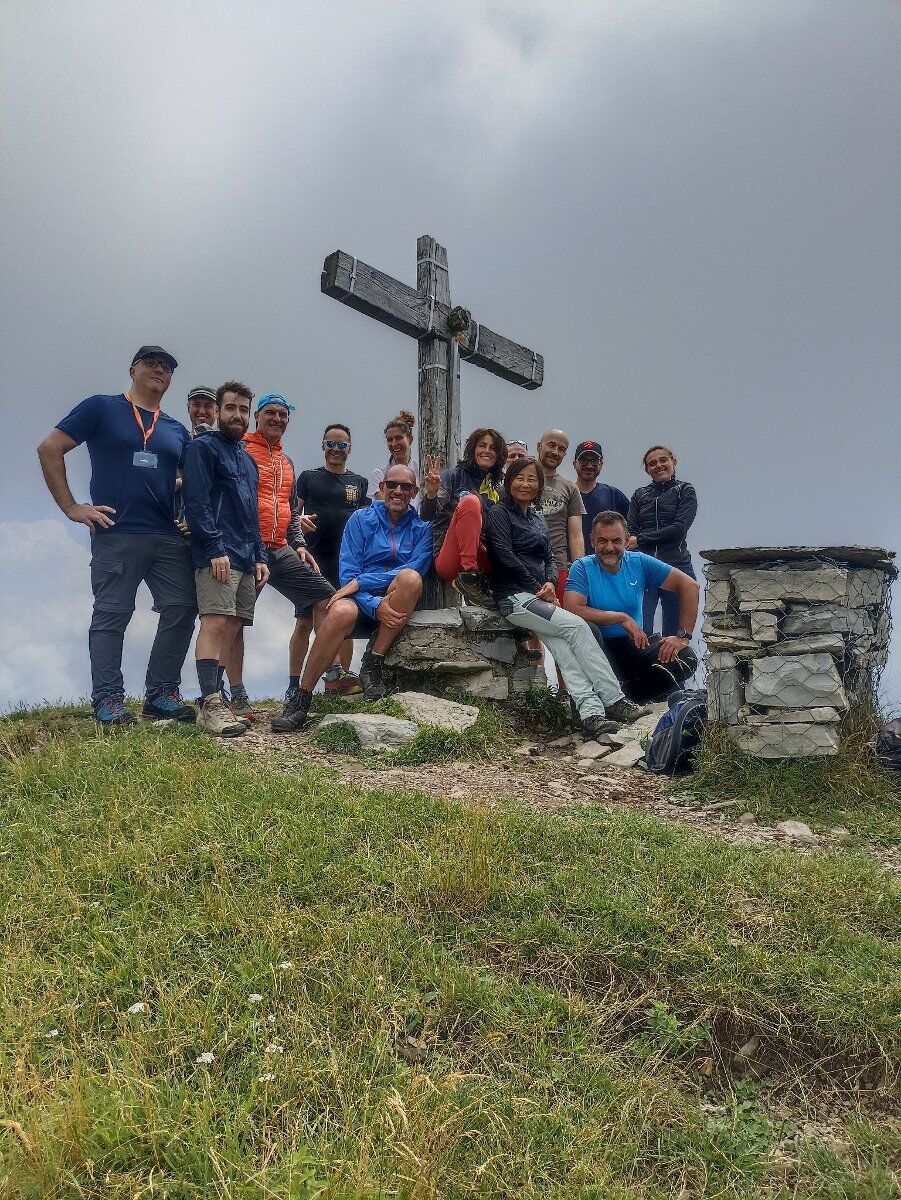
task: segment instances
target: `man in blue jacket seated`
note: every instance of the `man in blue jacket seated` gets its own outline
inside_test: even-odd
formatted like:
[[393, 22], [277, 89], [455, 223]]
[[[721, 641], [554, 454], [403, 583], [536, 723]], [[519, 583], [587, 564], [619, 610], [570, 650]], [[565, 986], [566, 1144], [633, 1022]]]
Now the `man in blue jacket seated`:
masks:
[[411, 505], [418, 491], [414, 473], [409, 466], [394, 464], [387, 469], [382, 485], [383, 501], [352, 513], [344, 529], [339, 556], [339, 578], [342, 585], [329, 602], [329, 610], [345, 597], [352, 597], [358, 612], [357, 630], [361, 634], [376, 632], [362, 659], [360, 680], [367, 698], [374, 699], [385, 695], [382, 670], [385, 654], [400, 634], [421, 596], [424, 576], [432, 563], [431, 522], [421, 520]]
[[[697, 658], [689, 645], [698, 613], [699, 589], [697, 582], [682, 571], [648, 555], [625, 550], [628, 534], [625, 518], [618, 512], [606, 511], [595, 515], [590, 538], [595, 553], [576, 560], [570, 571], [564, 596], [564, 607], [589, 622], [629, 700], [639, 703], [660, 699], [683, 684], [697, 669]], [[679, 629], [669, 637], [648, 636], [642, 628], [642, 600], [647, 586], [677, 594], [679, 606]]]

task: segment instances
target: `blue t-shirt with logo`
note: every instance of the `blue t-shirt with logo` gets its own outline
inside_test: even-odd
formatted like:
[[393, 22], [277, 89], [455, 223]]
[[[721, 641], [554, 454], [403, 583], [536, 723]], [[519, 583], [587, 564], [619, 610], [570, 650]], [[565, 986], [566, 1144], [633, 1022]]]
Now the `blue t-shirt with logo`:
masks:
[[608, 511], [614, 511], [626, 518], [628, 514], [630, 500], [622, 491], [608, 484], [598, 482], [590, 492], [581, 494], [586, 511], [582, 518], [584, 538], [586, 548], [591, 548], [591, 529], [594, 518], [599, 512]]
[[[95, 395], [83, 400], [56, 426], [79, 444], [86, 442], [91, 463], [90, 495], [93, 505], [111, 505], [115, 510], [113, 529], [120, 532], [181, 536], [174, 522], [176, 474], [191, 438], [186, 428], [162, 411], [146, 445], [146, 453], [155, 457], [155, 466], [135, 465], [134, 453], [145, 451], [144, 441], [136, 422], [132, 406], [123, 394], [113, 396]], [[153, 413], [138, 407], [137, 413], [146, 431], [153, 423]], [[97, 525], [97, 535], [106, 531]]]
[[[640, 552], [625, 551], [618, 573], [613, 574], [605, 571], [594, 554], [576, 560], [570, 569], [565, 591], [574, 591], [586, 597], [590, 606], [601, 610], [623, 612], [642, 626], [642, 607], [645, 588], [662, 586], [673, 568], [653, 557]], [[621, 624], [598, 626], [605, 638], [623, 637], [628, 635]]]

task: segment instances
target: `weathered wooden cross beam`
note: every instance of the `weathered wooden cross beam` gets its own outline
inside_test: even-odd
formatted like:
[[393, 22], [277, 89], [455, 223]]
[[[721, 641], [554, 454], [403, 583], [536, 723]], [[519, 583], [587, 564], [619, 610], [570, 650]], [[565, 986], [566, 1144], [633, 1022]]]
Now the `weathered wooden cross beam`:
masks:
[[[335, 251], [325, 259], [321, 280], [321, 292], [418, 340], [419, 457], [424, 464], [426, 455], [439, 455], [446, 466], [456, 464], [461, 452], [459, 365], [462, 358], [530, 391], [543, 385], [544, 357], [473, 320], [468, 309], [451, 306], [447, 250], [428, 235], [417, 239], [417, 283], [414, 289], [343, 251]], [[429, 587], [426, 604], [440, 603], [440, 592]]]

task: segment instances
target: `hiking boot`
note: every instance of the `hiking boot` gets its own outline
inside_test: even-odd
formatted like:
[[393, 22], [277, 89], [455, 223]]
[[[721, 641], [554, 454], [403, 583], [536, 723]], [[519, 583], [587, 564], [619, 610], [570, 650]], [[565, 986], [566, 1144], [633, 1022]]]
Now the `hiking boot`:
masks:
[[223, 687], [219, 693], [220, 699], [225, 707], [234, 719], [234, 722], [242, 724], [245, 730], [250, 728], [252, 721], [247, 716], [239, 716], [235, 711], [232, 705], [232, 699], [227, 690]]
[[141, 714], [143, 720], [156, 721], [173, 720], [186, 723], [195, 723], [197, 714], [194, 706], [184, 701], [177, 690], [159, 692], [151, 699], [146, 697]]
[[229, 737], [241, 736], [246, 732], [247, 724], [242, 720], [237, 718], [223, 701], [220, 693], [215, 693], [202, 701], [196, 723], [197, 728], [214, 736]]
[[624, 697], [606, 708], [606, 715], [617, 722], [630, 724], [645, 716], [650, 715], [653, 711], [650, 707], [637, 705]]
[[287, 704], [296, 693], [299, 685], [289, 685], [286, 691], [284, 698], [284, 702]]
[[113, 696], [99, 701], [93, 704], [93, 709], [95, 720], [104, 727], [119, 727], [136, 723], [136, 717], [125, 708], [123, 696]]
[[619, 728], [619, 724], [613, 720], [598, 716], [590, 716], [582, 719], [583, 741], [595, 740], [602, 735], [616, 732]]
[[285, 703], [282, 713], [272, 718], [271, 727], [273, 732], [284, 733], [297, 732], [306, 724], [312, 697], [312, 692], [298, 687]]
[[468, 605], [492, 609], [496, 609], [497, 605], [490, 591], [485, 573], [479, 569], [462, 571], [453, 582], [452, 586], [464, 599]]
[[232, 690], [231, 699], [228, 706], [235, 717], [250, 724], [258, 720], [258, 715], [254, 711], [246, 691], [242, 689], [239, 691]]
[[383, 678], [384, 655], [380, 655], [368, 650], [363, 654], [359, 678], [365, 698], [369, 700], [378, 700], [384, 696], [386, 690]]
[[360, 694], [363, 690], [358, 676], [350, 672], [345, 672], [340, 668], [332, 675], [334, 668], [330, 668], [323, 676], [324, 682], [324, 689], [327, 694], [348, 695]]

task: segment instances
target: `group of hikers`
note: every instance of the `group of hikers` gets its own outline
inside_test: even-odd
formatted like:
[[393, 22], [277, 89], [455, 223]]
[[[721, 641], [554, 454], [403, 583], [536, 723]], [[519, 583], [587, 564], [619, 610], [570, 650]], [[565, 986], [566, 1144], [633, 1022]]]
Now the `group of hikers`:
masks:
[[[659, 444], [646, 451], [642, 464], [651, 481], [631, 496], [599, 480], [604, 455], [599, 441], [582, 440], [574, 450], [575, 483], [557, 472], [569, 452], [569, 437], [558, 428], [546, 431], [532, 456], [525, 441], [486, 427], [473, 430], [456, 466], [428, 454], [420, 465], [413, 456], [414, 415], [403, 411], [384, 426], [388, 461], [366, 477], [347, 469], [353, 441], [348, 425], [330, 422], [322, 433], [323, 465], [298, 472], [282, 446], [294, 408], [279, 392], [259, 396], [238, 380], [191, 390], [186, 397], [190, 431], [160, 407], [178, 362], [161, 346], [147, 345], [134, 354], [127, 393], [89, 396], [64, 417], [37, 448], [47, 487], [67, 518], [90, 528], [93, 607], [89, 636], [93, 714], [104, 727], [130, 724], [121, 667], [124, 637], [142, 580], [148, 585], [159, 620], [147, 668], [143, 718], [195, 722], [211, 735], [239, 736], [257, 719], [243, 682], [244, 636], [260, 596], [273, 589], [293, 603], [295, 622], [289, 645], [289, 680], [283, 711], [270, 722], [274, 732], [289, 733], [303, 728], [320, 678], [328, 692], [382, 697], [384, 658], [418, 604], [428, 572], [453, 585], [467, 604], [493, 607], [530, 636], [530, 654], [537, 660], [547, 646], [585, 737], [593, 739], [649, 712], [645, 704], [679, 688], [698, 666], [689, 644], [697, 619], [699, 591], [685, 540], [698, 508], [694, 487], [676, 478], [674, 453]], [[91, 460], [90, 504], [77, 501], [68, 486], [65, 455], [84, 442]], [[195, 660], [201, 696], [197, 708], [181, 696], [181, 673], [199, 613]], [[358, 676], [350, 671], [354, 638], [368, 638]], [[658, 604], [662, 611], [662, 634], [653, 632]]]

